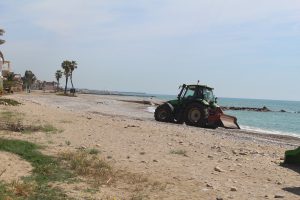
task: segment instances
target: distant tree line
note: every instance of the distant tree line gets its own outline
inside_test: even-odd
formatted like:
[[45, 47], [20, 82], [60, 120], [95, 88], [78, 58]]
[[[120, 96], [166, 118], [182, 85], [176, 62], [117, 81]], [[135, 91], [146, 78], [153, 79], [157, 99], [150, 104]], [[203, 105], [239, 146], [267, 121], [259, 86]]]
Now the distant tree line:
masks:
[[[4, 87], [7, 91], [7, 92], [11, 92], [12, 91], [12, 87], [15, 87], [18, 81], [22, 81], [20, 82], [23, 83], [23, 87], [26, 91], [28, 93], [32, 92], [31, 91], [32, 86], [37, 80], [37, 78], [34, 73], [30, 70], [26, 70], [23, 77], [22, 76], [20, 80], [16, 80], [16, 76], [13, 72], [9, 72], [5, 77], [4, 84], [3, 83]], [[55, 78], [57, 82], [57, 91], [59, 91], [60, 80], [63, 76], [64, 74], [65, 78], [65, 83], [64, 94], [67, 94], [68, 85], [69, 79], [71, 83], [71, 88], [70, 92], [74, 94], [75, 90], [73, 82], [73, 73], [76, 68], [77, 70], [77, 61], [72, 61], [66, 60], [62, 62], [61, 66], [63, 70], [57, 70], [55, 73]], [[45, 85], [45, 80], [44, 83]]]
[[[0, 95], [3, 91], [3, 87], [8, 92], [12, 92], [12, 87], [16, 87], [17, 83], [23, 84], [23, 88], [29, 93], [31, 92], [31, 88], [37, 79], [34, 73], [30, 70], [26, 70], [23, 77], [19, 76], [17, 79], [15, 74], [12, 72], [8, 72], [5, 76], [4, 80], [0, 79]], [[66, 60], [62, 62], [61, 66], [62, 70], [58, 70], [56, 71], [55, 76], [57, 83], [57, 90], [59, 90], [60, 80], [64, 74], [65, 78], [65, 83], [64, 94], [67, 94], [68, 85], [69, 79], [71, 83], [71, 88], [70, 92], [74, 94], [75, 90], [73, 82], [73, 73], [76, 68], [77, 70], [77, 62], [72, 60], [73, 61]], [[0, 51], [1, 66], [3, 63], [4, 65], [4, 57], [2, 52]], [[5, 33], [4, 29], [0, 29], [0, 35], [1, 37]], [[1, 39], [0, 40], [0, 45], [2, 45], [6, 41]], [[1, 71], [3, 69], [1, 68], [0, 68]]]

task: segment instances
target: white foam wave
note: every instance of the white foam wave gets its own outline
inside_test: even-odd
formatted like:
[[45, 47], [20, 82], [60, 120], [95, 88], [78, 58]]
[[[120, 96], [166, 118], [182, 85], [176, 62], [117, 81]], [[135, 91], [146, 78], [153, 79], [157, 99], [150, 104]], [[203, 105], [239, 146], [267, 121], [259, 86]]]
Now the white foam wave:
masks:
[[241, 126], [242, 131], [243, 130], [255, 132], [260, 133], [269, 134], [280, 135], [284, 135], [296, 137], [300, 138], [300, 134], [298, 133], [299, 134], [292, 132], [287, 132], [272, 130], [263, 129], [255, 127], [245, 126]]

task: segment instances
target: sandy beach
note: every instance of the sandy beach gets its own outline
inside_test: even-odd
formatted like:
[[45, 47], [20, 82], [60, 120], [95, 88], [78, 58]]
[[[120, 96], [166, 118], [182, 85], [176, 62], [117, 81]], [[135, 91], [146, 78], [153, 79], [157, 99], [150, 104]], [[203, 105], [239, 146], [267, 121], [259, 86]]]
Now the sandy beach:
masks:
[[[44, 146], [43, 153], [54, 156], [65, 151], [75, 151], [79, 149], [97, 149], [101, 152], [99, 156], [107, 161], [116, 169], [123, 170], [144, 176], [153, 182], [160, 183], [161, 187], [136, 190], [129, 185], [119, 184], [99, 186], [99, 190], [92, 193], [86, 191], [90, 186], [86, 182], [63, 184], [57, 183], [58, 187], [65, 191], [67, 195], [76, 199], [132, 199], [138, 193], [140, 199], [224, 199], [268, 199], [281, 198], [291, 200], [300, 198], [300, 177], [299, 170], [291, 167], [281, 165], [285, 150], [300, 146], [300, 139], [288, 136], [262, 134], [240, 130], [228, 130], [220, 128], [215, 130], [191, 127], [185, 125], [169, 124], [156, 122], [153, 117], [153, 113], [149, 112], [155, 106], [133, 103], [128, 101], [151, 101], [159, 104], [158, 100], [147, 98], [116, 96], [86, 95], [80, 94], [76, 97], [68, 97], [47, 93], [34, 92], [30, 94], [16, 94], [6, 97], [17, 100], [23, 104], [15, 107], [1, 105], [0, 109], [24, 114], [24, 124], [51, 124], [59, 130], [56, 134], [48, 134], [40, 132], [28, 134], [0, 131], [2, 138], [25, 140]], [[24, 176], [30, 168], [26, 166]]]

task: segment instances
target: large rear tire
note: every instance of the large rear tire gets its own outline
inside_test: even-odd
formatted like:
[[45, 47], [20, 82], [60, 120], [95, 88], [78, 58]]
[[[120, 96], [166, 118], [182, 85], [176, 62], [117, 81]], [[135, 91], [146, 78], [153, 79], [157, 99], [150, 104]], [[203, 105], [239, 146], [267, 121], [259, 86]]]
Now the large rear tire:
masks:
[[154, 116], [156, 121], [165, 122], [174, 122], [174, 117], [172, 113], [172, 111], [168, 105], [164, 104], [159, 106], [158, 106], [155, 111]]
[[191, 126], [206, 127], [208, 116], [208, 108], [199, 103], [193, 103], [186, 107], [184, 114], [184, 120], [186, 124]]

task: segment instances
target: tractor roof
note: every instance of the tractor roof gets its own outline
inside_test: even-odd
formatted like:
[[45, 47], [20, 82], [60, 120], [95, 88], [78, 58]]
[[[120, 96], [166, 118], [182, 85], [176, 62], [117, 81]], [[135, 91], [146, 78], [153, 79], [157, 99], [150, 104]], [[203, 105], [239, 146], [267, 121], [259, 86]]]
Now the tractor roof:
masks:
[[211, 90], [215, 89], [206, 85], [197, 85], [193, 84], [191, 85], [186, 85], [189, 86], [193, 86], [202, 88], [206, 88]]

